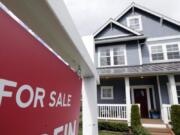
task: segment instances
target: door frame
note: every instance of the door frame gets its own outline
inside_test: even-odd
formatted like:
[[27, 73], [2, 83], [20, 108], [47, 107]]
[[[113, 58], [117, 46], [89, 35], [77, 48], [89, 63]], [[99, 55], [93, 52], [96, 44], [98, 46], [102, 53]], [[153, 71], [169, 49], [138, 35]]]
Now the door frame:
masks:
[[130, 87], [131, 94], [132, 104], [135, 104], [134, 90], [139, 89], [145, 89], [146, 91], [147, 99], [148, 109], [148, 115], [150, 118], [150, 112], [149, 111], [150, 111], [152, 107], [150, 97], [150, 93], [149, 89], [151, 88], [152, 89], [153, 103], [155, 110], [157, 108], [156, 105], [155, 97], [154, 86], [152, 85], [135, 85]]

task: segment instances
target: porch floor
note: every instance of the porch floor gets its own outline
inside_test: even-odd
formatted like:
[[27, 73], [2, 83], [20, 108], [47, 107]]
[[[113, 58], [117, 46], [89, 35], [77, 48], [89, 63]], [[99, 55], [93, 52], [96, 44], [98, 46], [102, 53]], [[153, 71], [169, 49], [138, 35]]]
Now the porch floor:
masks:
[[141, 119], [142, 123], [145, 124], [164, 124], [164, 122], [160, 119]]

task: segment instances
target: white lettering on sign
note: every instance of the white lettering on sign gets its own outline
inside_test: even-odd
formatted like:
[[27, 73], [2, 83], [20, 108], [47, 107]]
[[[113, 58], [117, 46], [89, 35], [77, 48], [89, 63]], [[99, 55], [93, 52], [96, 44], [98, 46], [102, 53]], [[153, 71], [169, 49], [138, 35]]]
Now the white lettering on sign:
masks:
[[2, 79], [0, 79], [0, 106], [2, 103], [2, 98], [5, 97], [12, 97], [12, 92], [9, 91], [5, 91], [5, 86], [14, 87], [18, 86], [17, 85], [17, 83], [15, 82]]
[[[76, 131], [76, 120], [73, 121], [75, 122], [71, 122], [64, 124], [66, 125], [62, 125], [54, 129], [53, 135], [59, 135], [61, 134], [66, 135], [75, 135]], [[46, 133], [42, 133], [44, 134], [40, 134], [43, 135], [49, 135]]]
[[[0, 79], [0, 105], [2, 105], [3, 98], [7, 97], [10, 98], [14, 95], [12, 94], [15, 93], [16, 95], [16, 103], [18, 107], [22, 108], [26, 108], [31, 106], [31, 105], [35, 108], [39, 107], [40, 106], [41, 108], [45, 107], [44, 103], [45, 95], [46, 97], [45, 89], [44, 89], [40, 87], [36, 87], [35, 91], [30, 85], [26, 84], [22, 85], [18, 88], [17, 87], [17, 82], [3, 79]], [[51, 91], [50, 94], [48, 98], [50, 98], [50, 102], [48, 104], [49, 107], [69, 107], [71, 106], [71, 102], [72, 96], [71, 94], [61, 93], [62, 92], [57, 93], [56, 91]], [[28, 93], [28, 97], [27, 101], [22, 101], [22, 96], [24, 92]], [[5, 90], [5, 87], [12, 87], [17, 88], [16, 94], [15, 91]]]
[[49, 104], [50, 107], [59, 107], [57, 106], [64, 107], [70, 107], [71, 106], [70, 102], [71, 104], [71, 99], [72, 95], [68, 94], [68, 95], [64, 93], [63, 96], [61, 92], [60, 94], [59, 92], [58, 97], [56, 102], [56, 97], [57, 93], [54, 91], [52, 91], [50, 95], [50, 100], [51, 100]]
[[[16, 102], [19, 107], [24, 108], [28, 108], [26, 107], [30, 106], [30, 104], [31, 104], [33, 100], [34, 94], [32, 87], [28, 85], [24, 85], [20, 87], [17, 92], [16, 97]], [[30, 95], [30, 96], [27, 102], [23, 102], [21, 99], [21, 96], [24, 91], [28, 91]]]
[[73, 124], [73, 126], [71, 122], [66, 124], [63, 126], [57, 127], [59, 128], [54, 129], [54, 134], [52, 135], [60, 135], [58, 134], [63, 133], [63, 135], [75, 135], [76, 131], [75, 133], [76, 129], [75, 131], [76, 127], [76, 119]]

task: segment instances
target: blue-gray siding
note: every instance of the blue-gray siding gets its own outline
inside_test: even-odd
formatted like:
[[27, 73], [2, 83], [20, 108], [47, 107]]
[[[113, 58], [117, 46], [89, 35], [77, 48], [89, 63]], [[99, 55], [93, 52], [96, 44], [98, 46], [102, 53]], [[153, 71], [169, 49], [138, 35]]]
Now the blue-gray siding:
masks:
[[149, 54], [148, 45], [144, 44], [142, 46], [141, 44], [141, 49], [142, 59], [142, 63], [145, 64], [150, 63], [150, 56], [149, 58], [150, 55]]
[[126, 45], [127, 60], [127, 62], [128, 66], [137, 65], [141, 64], [140, 63], [139, 54], [137, 41], [133, 41], [135, 42], [128, 42]]
[[[125, 96], [125, 85], [124, 78], [110, 79], [111, 78], [107, 79], [101, 79], [101, 83], [100, 84], [97, 88], [97, 92], [98, 98], [97, 96], [98, 102], [98, 103], [103, 104], [101, 103], [111, 104], [115, 104], [119, 103], [120, 104], [124, 104], [126, 103]], [[158, 91], [156, 77], [148, 77], [141, 79], [143, 78], [137, 77], [131, 77], [130, 80], [130, 84], [131, 86], [140, 85], [152, 85], [154, 87], [155, 97], [155, 98], [157, 109], [161, 109], [160, 108], [159, 96]], [[100, 87], [103, 86], [113, 86], [114, 90], [114, 99], [112, 100], [102, 100], [101, 97], [101, 91]]]
[[[98, 103], [115, 104], [124, 104], [126, 103], [125, 98], [125, 86], [124, 79], [122, 78], [118, 78], [120, 79], [101, 79], [100, 83], [102, 84], [98, 86], [97, 89], [97, 95]], [[112, 100], [102, 100], [101, 97], [101, 91], [100, 87], [103, 86], [113, 86], [114, 94], [114, 99]]]
[[114, 24], [111, 25], [113, 26], [109, 25], [102, 30], [95, 38], [104, 37], [109, 36], [122, 35], [126, 34], [131, 35], [133, 34], [128, 31], [124, 29], [119, 27], [120, 26], [117, 26]]
[[158, 37], [174, 35], [179, 35], [180, 33], [180, 27], [174, 24], [170, 23], [166, 21], [163, 21], [163, 25], [160, 24], [160, 18], [159, 18], [155, 16], [145, 12], [136, 8], [135, 7], [135, 11], [133, 15], [132, 10], [128, 10], [130, 11], [126, 13], [123, 17], [118, 20], [118, 22], [123, 23], [121, 24], [127, 25], [127, 23], [126, 18], [130, 16], [137, 15], [141, 15], [142, 20], [143, 32], [145, 36], [150, 37]]

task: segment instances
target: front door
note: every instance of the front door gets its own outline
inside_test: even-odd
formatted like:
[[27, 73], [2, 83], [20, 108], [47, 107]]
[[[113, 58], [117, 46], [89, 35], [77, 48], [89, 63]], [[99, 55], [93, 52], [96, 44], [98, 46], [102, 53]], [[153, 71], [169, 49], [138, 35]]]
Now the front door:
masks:
[[140, 88], [142, 89], [136, 88], [138, 89], [134, 89], [134, 100], [135, 104], [140, 104], [141, 117], [144, 118], [148, 118], [148, 107], [147, 98], [147, 94], [146, 89]]

